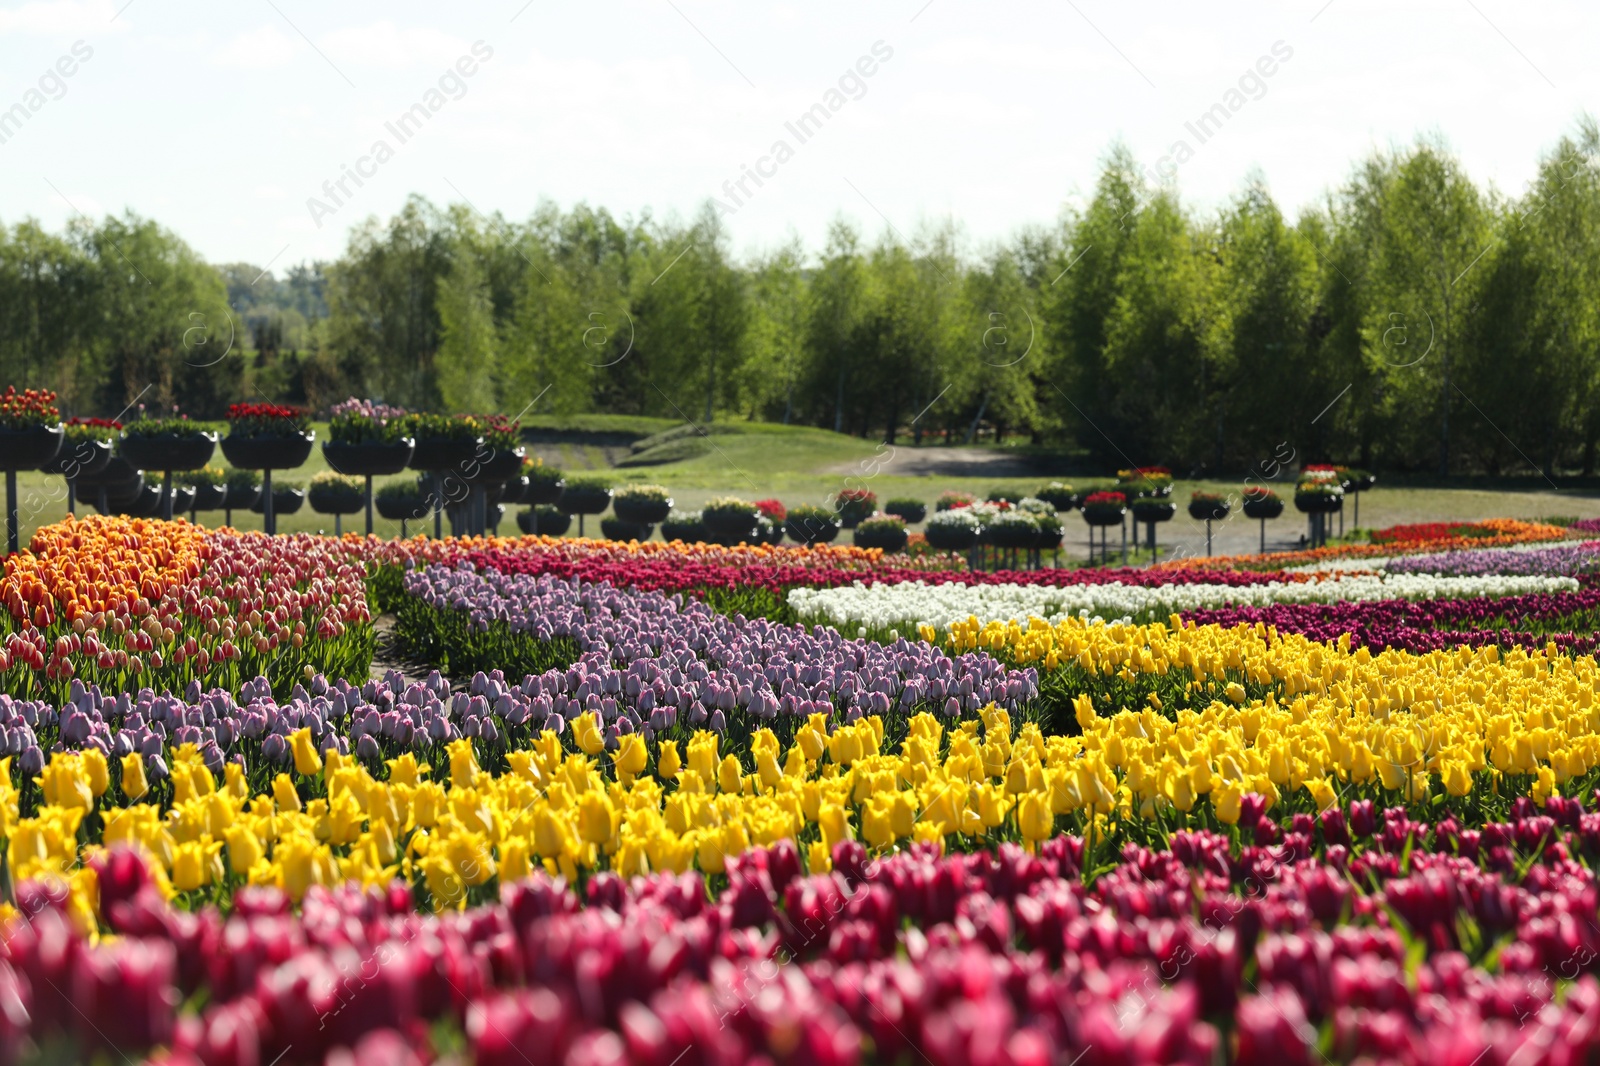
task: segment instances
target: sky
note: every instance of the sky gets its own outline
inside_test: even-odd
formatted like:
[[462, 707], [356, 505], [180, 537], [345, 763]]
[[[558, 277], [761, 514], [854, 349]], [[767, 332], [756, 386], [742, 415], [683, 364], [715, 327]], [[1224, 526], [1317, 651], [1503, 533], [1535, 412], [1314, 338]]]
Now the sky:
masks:
[[687, 0], [470, 0], [466, 3], [128, 0], [0, 1], [0, 223], [33, 217], [55, 230], [74, 217], [133, 211], [168, 226], [210, 260], [271, 266], [338, 257], [359, 220], [393, 214], [412, 193], [522, 220], [545, 199], [565, 209], [583, 201], [623, 216], [689, 217], [710, 197], [720, 200], [736, 253], [750, 255], [797, 236], [814, 252], [840, 214], [875, 236], [952, 219], [975, 251], [1085, 204], [1108, 149], [1120, 140], [1154, 173], [1159, 163], [1196, 210], [1220, 207], [1257, 173], [1291, 216], [1328, 195], [1364, 155], [1431, 136], [1442, 138], [1475, 180], [1513, 196], [1525, 190], [1541, 155], [1600, 103], [1600, 68], [1588, 53], [1600, 35], [1600, 6], [1565, 0], [1534, 4], [1495, 0], [1294, 0], [1205, 4], [1068, 0], [1048, 4], [902, 0], [806, 4]]

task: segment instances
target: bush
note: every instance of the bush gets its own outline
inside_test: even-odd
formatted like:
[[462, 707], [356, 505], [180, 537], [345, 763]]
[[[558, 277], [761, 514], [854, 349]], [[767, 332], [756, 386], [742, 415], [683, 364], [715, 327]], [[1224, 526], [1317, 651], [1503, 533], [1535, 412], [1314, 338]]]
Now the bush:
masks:
[[926, 505], [920, 500], [909, 498], [892, 498], [884, 505], [884, 512], [889, 515], [900, 516], [908, 525], [920, 523], [926, 518], [927, 512]]
[[857, 523], [853, 537], [856, 546], [864, 548], [878, 548], [888, 552], [895, 552], [903, 550], [907, 542], [907, 533], [904, 521], [896, 516], [882, 515], [874, 515]]
[[834, 503], [841, 525], [851, 529], [877, 511], [877, 499], [876, 494], [866, 489], [844, 489], [835, 495]]

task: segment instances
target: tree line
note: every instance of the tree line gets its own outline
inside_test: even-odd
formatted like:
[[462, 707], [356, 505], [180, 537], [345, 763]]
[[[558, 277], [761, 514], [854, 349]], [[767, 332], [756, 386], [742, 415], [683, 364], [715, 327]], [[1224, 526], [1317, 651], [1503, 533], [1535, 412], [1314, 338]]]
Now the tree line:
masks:
[[1218, 211], [1194, 210], [1171, 183], [1155, 184], [1126, 148], [1109, 150], [1087, 206], [978, 248], [950, 221], [872, 236], [839, 219], [815, 252], [796, 240], [741, 258], [714, 203], [690, 219], [618, 218], [602, 208], [543, 206], [523, 222], [413, 198], [395, 216], [356, 225], [339, 260], [293, 267], [282, 279], [248, 264], [209, 265], [172, 232], [130, 213], [49, 233], [31, 220], [0, 228], [0, 379], [56, 388], [72, 413], [114, 414], [136, 399], [215, 418], [230, 401], [263, 397], [324, 407], [354, 393], [420, 409], [555, 413], [603, 412], [809, 424], [872, 438], [959, 443], [1026, 435], [1039, 445], [1079, 450], [1101, 466], [1162, 463], [1189, 474], [1233, 472], [1279, 455], [1285, 442], [1303, 457], [1442, 473], [1594, 472], [1600, 424], [1600, 127], [1586, 116], [1541, 159], [1536, 177], [1519, 196], [1477, 186], [1436, 138], [1372, 154], [1291, 221], [1256, 174]]

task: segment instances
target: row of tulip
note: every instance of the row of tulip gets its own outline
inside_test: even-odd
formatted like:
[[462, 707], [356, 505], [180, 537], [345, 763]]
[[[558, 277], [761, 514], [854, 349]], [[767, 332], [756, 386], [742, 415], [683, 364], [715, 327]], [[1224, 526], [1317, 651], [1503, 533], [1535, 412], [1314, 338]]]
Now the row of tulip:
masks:
[[1276, 581], [1246, 586], [1201, 584], [1129, 586], [1118, 583], [1075, 586], [930, 584], [914, 581], [868, 586], [858, 581], [848, 586], [829, 588], [796, 587], [788, 595], [788, 604], [800, 618], [838, 626], [884, 630], [894, 627], [910, 630], [925, 623], [940, 631], [969, 618], [1025, 622], [1034, 617], [1049, 619], [1066, 614], [1148, 621], [1193, 611], [1223, 607], [1315, 603], [1364, 603], [1376, 601], [1506, 597], [1578, 591], [1579, 581], [1570, 577], [1524, 576], [1439, 577], [1429, 574], [1336, 574], [1319, 581]]
[[1408, 556], [1390, 560], [1383, 566], [1387, 573], [1410, 573], [1465, 577], [1492, 575], [1551, 575], [1578, 576], [1600, 570], [1600, 541], [1588, 541], [1548, 548], [1463, 550], [1430, 555]]
[[396, 635], [403, 645], [458, 674], [499, 667], [514, 675], [567, 665], [596, 679], [585, 691], [575, 691], [552, 709], [566, 722], [586, 709], [600, 709], [606, 730], [627, 732], [683, 724], [745, 735], [756, 722], [784, 721], [783, 730], [817, 712], [854, 721], [864, 714], [895, 714], [898, 721], [923, 707], [951, 718], [994, 702], [1015, 710], [1036, 696], [1036, 680], [1032, 670], [1009, 670], [985, 653], [950, 656], [926, 642], [901, 638], [887, 644], [844, 637], [836, 630], [730, 617], [697, 601], [570, 579], [476, 570], [464, 563], [455, 567], [433, 566], [409, 572], [403, 581], [407, 598], [397, 616]]
[[[71, 1058], [153, 1054], [162, 1066], [433, 1062], [457, 1042], [481, 1066], [544, 1061], [565, 1066], [927, 1061], [932, 1066], [1041, 1066], [1064, 1062], [1268, 1066], [1377, 1060], [1411, 1064], [1587, 1063], [1600, 1051], [1596, 882], [1586, 862], [1600, 855], [1600, 819], [1574, 803], [1520, 811], [1514, 821], [1475, 833], [1357, 804], [1241, 847], [1215, 832], [1178, 832], [1161, 852], [1135, 846], [1086, 884], [1084, 840], [1062, 835], [1030, 855], [1013, 846], [959, 856], [923, 845], [874, 861], [856, 841], [838, 841], [819, 864], [786, 840], [729, 861], [714, 891], [696, 874], [594, 875], [579, 890], [536, 871], [459, 914], [417, 918], [405, 883], [307, 890], [296, 921], [286, 894], [270, 887], [241, 890], [230, 911], [178, 912], [163, 899], [161, 879], [135, 852], [117, 847], [93, 859], [93, 893], [52, 883], [23, 884], [0, 964], [0, 1059], [8, 1063], [43, 1045]], [[1479, 865], [1497, 852], [1505, 871]]]
[[1299, 550], [1247, 555], [1185, 558], [1158, 563], [1153, 569], [1159, 572], [1190, 570], [1280, 570], [1331, 562], [1377, 559], [1410, 554], [1427, 554], [1481, 548], [1507, 547], [1518, 544], [1561, 541], [1566, 537], [1565, 528], [1551, 524], [1510, 519], [1490, 519], [1474, 524], [1471, 534], [1449, 532], [1449, 528], [1441, 528], [1436, 536], [1399, 536], [1391, 540], [1362, 543], [1337, 545]]
[[1568, 655], [1594, 654], [1600, 635], [1600, 591], [1588, 585], [1579, 591], [1488, 599], [1477, 598], [1367, 603], [1280, 604], [1262, 607], [1242, 606], [1189, 612], [1184, 616], [1189, 622], [1225, 626], [1265, 624], [1280, 632], [1301, 634], [1314, 640], [1332, 642], [1346, 636], [1355, 644], [1378, 650], [1393, 648], [1414, 652], [1452, 649], [1459, 645], [1538, 646], [1550, 641]]
[[320, 670], [340, 676], [365, 674], [375, 645], [366, 587], [370, 556], [378, 542], [202, 531], [188, 524], [139, 519], [94, 517], [46, 526], [35, 535], [29, 551], [8, 557], [0, 589], [9, 625], [0, 648], [0, 688], [12, 695], [64, 699], [74, 678], [120, 692], [148, 686], [181, 688], [197, 678], [229, 688], [262, 673], [281, 691], [304, 675]]

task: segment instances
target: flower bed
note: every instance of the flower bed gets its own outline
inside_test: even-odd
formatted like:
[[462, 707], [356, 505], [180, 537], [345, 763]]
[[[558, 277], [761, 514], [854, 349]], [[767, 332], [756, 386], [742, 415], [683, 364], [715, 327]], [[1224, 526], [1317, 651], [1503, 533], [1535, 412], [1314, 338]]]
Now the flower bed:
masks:
[[1499, 597], [1578, 591], [1578, 581], [1565, 577], [1441, 577], [1430, 575], [1336, 575], [1317, 581], [1275, 582], [1241, 586], [1203, 584], [1135, 586], [1118, 583], [1052, 587], [1014, 584], [930, 585], [920, 581], [867, 585], [860, 582], [826, 589], [800, 587], [788, 592], [788, 603], [799, 618], [846, 628], [863, 625], [875, 630], [898, 626], [909, 631], [922, 623], [942, 631], [973, 616], [985, 621], [1027, 621], [1034, 617], [1048, 620], [1063, 615], [1086, 615], [1147, 621], [1164, 619], [1172, 614], [1233, 605], [1259, 606], [1288, 603], [1360, 603], [1383, 600], [1481, 598], [1484, 603]]
[[[1426, 554], [1470, 548], [1505, 547], [1522, 543], [1555, 541], [1565, 539], [1565, 531], [1559, 526], [1508, 519], [1491, 519], [1474, 525], [1477, 531], [1469, 535], [1446, 533], [1433, 537], [1415, 537], [1400, 535], [1384, 542], [1339, 545], [1305, 550], [1248, 555], [1178, 559], [1156, 564], [1152, 569], [1163, 572], [1197, 569], [1226, 570], [1230, 569], [1275, 570], [1339, 560], [1357, 560], [1409, 554]], [[1394, 527], [1398, 529], [1419, 529], [1425, 527]]]

